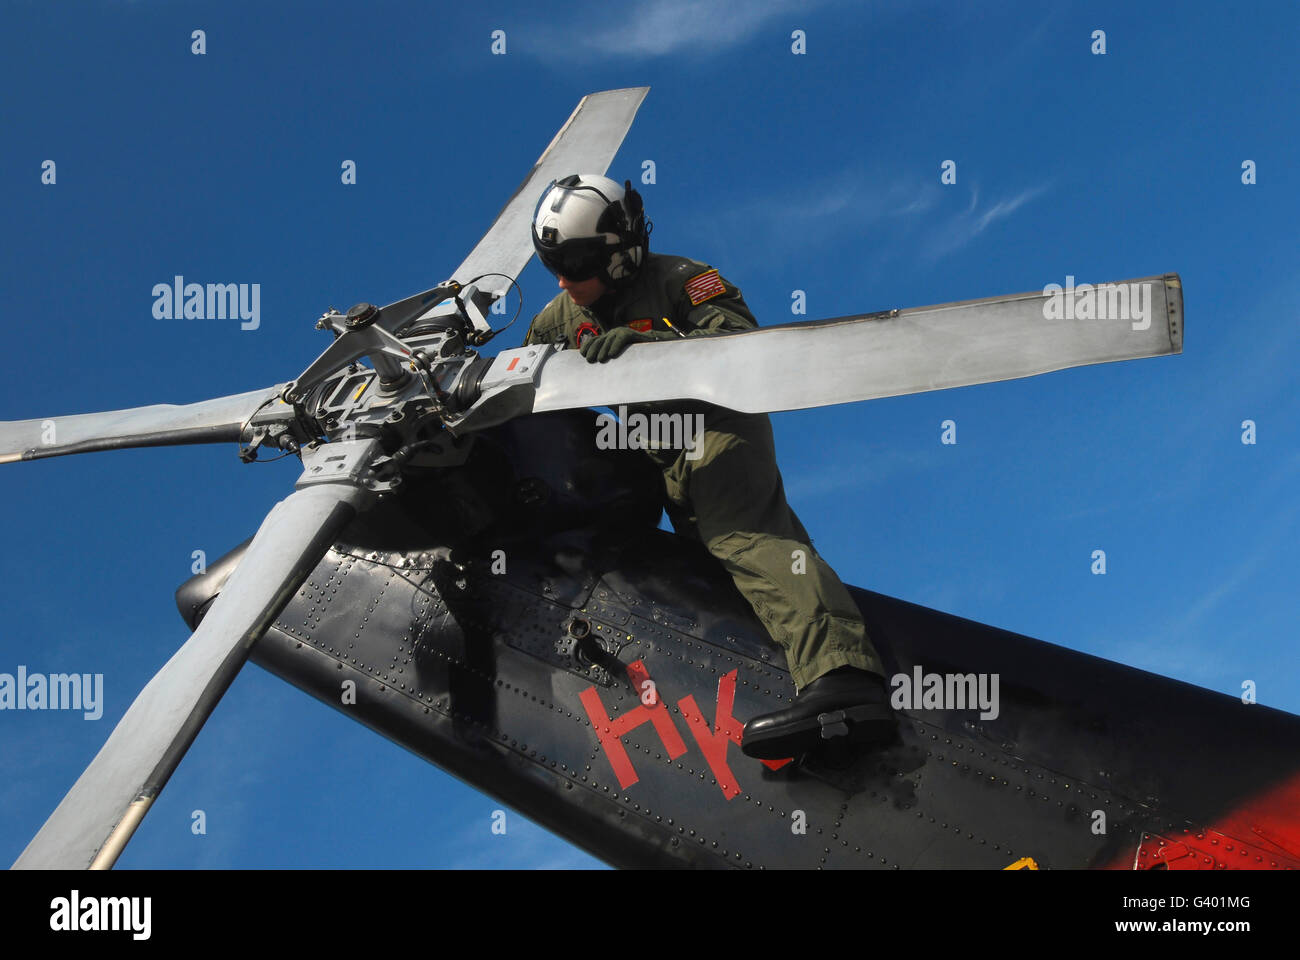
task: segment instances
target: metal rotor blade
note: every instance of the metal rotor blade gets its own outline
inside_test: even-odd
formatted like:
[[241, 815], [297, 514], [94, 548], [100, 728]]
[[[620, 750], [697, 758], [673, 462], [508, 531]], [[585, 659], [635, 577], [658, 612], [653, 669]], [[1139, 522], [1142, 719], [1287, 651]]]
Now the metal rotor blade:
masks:
[[110, 868], [247, 657], [250, 650], [371, 494], [352, 482], [305, 485], [272, 509], [234, 573], [197, 630], [142, 690], [96, 756], [14, 864], [15, 868]]
[[36, 420], [0, 422], [0, 463], [37, 459], [88, 452], [141, 447], [238, 441], [241, 428], [264, 404], [275, 399], [284, 384], [271, 388], [184, 405], [162, 404], [98, 413], [52, 417]]
[[[451, 276], [464, 284], [485, 273], [500, 273], [514, 279], [523, 270], [533, 252], [530, 225], [536, 204], [542, 192], [551, 181], [573, 173], [605, 173], [618, 150], [649, 87], [634, 87], [594, 93], [584, 97], [541, 155], [534, 167], [507, 202], [486, 234]], [[510, 288], [510, 281], [501, 277], [486, 277], [476, 285], [495, 300]]]
[[[738, 411], [754, 413], [809, 408], [1026, 377], [1071, 367], [1181, 352], [1183, 323], [1181, 282], [1175, 273], [1098, 287], [1095, 292], [1104, 312], [1122, 317], [1077, 319], [1074, 294], [1068, 307], [1041, 291], [813, 323], [634, 345], [623, 355], [605, 364], [588, 364], [576, 351], [566, 350], [545, 358], [536, 376], [532, 412], [695, 398]], [[503, 376], [511, 358], [524, 351], [503, 351], [482, 383], [485, 390]], [[1124, 287], [1128, 313], [1118, 309], [1119, 298], [1109, 301], [1111, 287]], [[1135, 315], [1134, 304], [1145, 305], [1145, 320]]]

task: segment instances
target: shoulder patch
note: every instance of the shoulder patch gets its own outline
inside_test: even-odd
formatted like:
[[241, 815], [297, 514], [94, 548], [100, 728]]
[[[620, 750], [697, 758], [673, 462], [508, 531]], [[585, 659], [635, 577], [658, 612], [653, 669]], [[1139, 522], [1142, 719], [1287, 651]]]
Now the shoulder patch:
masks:
[[684, 289], [694, 306], [727, 292], [715, 267], [693, 277], [685, 283]]

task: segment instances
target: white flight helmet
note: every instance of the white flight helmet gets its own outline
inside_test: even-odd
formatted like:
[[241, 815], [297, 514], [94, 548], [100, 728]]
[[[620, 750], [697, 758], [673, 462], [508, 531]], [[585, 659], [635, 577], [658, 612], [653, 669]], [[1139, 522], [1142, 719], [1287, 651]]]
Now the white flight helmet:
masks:
[[532, 231], [534, 246], [541, 262], [554, 274], [576, 282], [599, 276], [608, 286], [618, 286], [630, 280], [644, 261], [651, 225], [645, 218], [641, 198], [628, 181], [622, 186], [602, 175], [578, 174], [553, 182], [540, 200], [535, 212]]

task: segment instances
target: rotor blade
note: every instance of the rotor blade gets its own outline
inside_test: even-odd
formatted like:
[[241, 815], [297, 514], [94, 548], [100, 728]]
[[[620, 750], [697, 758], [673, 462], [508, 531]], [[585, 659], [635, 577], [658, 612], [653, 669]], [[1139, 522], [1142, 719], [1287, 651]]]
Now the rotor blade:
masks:
[[236, 570], [197, 630], [142, 690], [93, 760], [17, 860], [13, 867], [70, 869], [110, 867], [248, 656], [249, 650], [272, 623], [370, 493], [354, 484], [345, 482], [306, 485], [272, 508]]
[[184, 405], [161, 404], [121, 410], [20, 421], [0, 422], [0, 463], [115, 449], [237, 441], [243, 425], [266, 403], [275, 400], [284, 384], [271, 388]]
[[[468, 283], [483, 274], [496, 272], [513, 279], [523, 270], [533, 252], [530, 226], [536, 204], [542, 192], [551, 181], [573, 173], [605, 173], [618, 150], [649, 87], [634, 87], [594, 93], [584, 97], [541, 155], [534, 167], [504, 206], [486, 234], [452, 275], [458, 282]], [[495, 300], [510, 288], [510, 278], [486, 277], [476, 285]]]
[[[1181, 282], [1175, 273], [1116, 284], [1097, 285], [1091, 319], [1078, 319], [1078, 290], [1055, 294], [1035, 292], [812, 323], [632, 345], [622, 356], [604, 364], [588, 364], [576, 351], [565, 350], [546, 358], [537, 376], [532, 412], [693, 398], [746, 413], [801, 409], [1026, 377], [1081, 365], [1181, 353], [1183, 321]], [[489, 388], [497, 366], [519, 351], [503, 351], [482, 383]], [[1123, 311], [1118, 293], [1111, 301], [1111, 288], [1124, 288]]]

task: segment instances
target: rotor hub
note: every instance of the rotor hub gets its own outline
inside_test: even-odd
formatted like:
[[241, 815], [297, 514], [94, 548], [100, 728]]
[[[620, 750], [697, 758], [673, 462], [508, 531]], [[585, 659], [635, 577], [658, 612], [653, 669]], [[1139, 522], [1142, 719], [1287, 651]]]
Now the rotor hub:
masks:
[[350, 329], [359, 329], [370, 325], [378, 317], [379, 309], [375, 304], [362, 302], [357, 304], [350, 308], [346, 315], [345, 324]]

